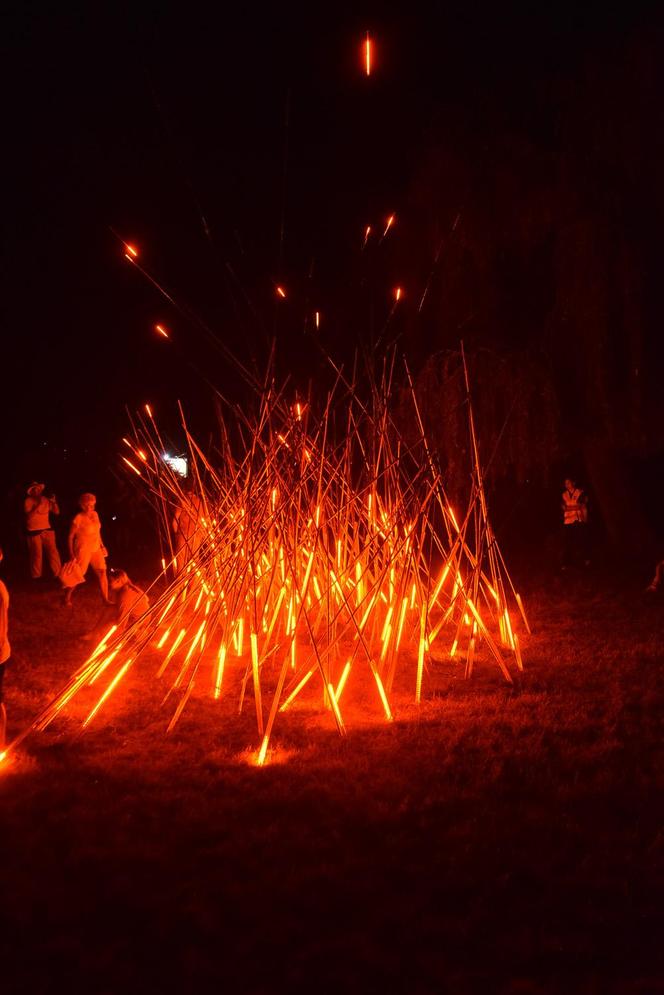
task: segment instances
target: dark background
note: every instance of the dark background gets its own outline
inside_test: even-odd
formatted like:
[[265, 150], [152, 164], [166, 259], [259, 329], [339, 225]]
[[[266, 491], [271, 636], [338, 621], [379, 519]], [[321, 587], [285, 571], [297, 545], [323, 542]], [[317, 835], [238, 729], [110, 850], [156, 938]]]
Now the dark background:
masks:
[[[117, 454], [129, 410], [149, 400], [178, 448], [175, 399], [181, 399], [203, 439], [216, 425], [209, 382], [238, 398], [244, 387], [222, 349], [230, 349], [252, 368], [262, 369], [269, 343], [276, 335], [279, 372], [303, 390], [326, 369], [319, 345], [346, 360], [356, 348], [398, 338], [418, 373], [464, 338], [468, 351], [517, 358], [521, 373], [536, 369], [550, 387], [556, 425], [553, 437], [515, 440], [494, 467], [496, 490], [518, 488], [522, 511], [529, 508], [532, 534], [556, 527], [560, 473], [573, 472], [588, 482], [603, 529], [614, 544], [625, 533], [647, 549], [658, 527], [662, 444], [659, 292], [662, 136], [660, 48], [663, 21], [655, 4], [491, 5], [477, 3], [389, 10], [367, 6], [348, 16], [339, 7], [250, 9], [147, 4], [107, 8], [6, 5], [3, 20], [4, 157], [3, 354], [4, 542], [11, 542], [20, 524], [20, 501], [31, 478], [46, 478], [69, 514], [81, 489], [106, 495], [106, 517], [122, 508], [125, 492]], [[175, 308], [123, 258], [122, 239], [140, 247], [140, 263], [173, 295]], [[379, 231], [392, 211], [398, 219], [388, 237], [361, 250], [364, 227]], [[375, 67], [369, 80], [363, 74], [361, 42], [368, 28], [375, 43]], [[152, 331], [159, 320], [173, 333], [167, 344]], [[323, 314], [318, 343], [310, 322], [315, 308]], [[394, 286], [404, 287], [404, 302], [392, 310]], [[277, 283], [288, 289], [286, 302], [275, 297]], [[477, 393], [494, 389], [478, 374]]]

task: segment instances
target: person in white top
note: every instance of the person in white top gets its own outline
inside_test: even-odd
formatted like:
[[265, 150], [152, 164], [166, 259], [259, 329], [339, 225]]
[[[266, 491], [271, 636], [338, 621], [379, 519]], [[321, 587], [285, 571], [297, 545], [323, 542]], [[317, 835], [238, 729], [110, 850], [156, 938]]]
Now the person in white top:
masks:
[[50, 514], [59, 514], [59, 508], [55, 496], [44, 496], [44, 483], [33, 482], [27, 489], [27, 495], [24, 502], [25, 526], [29, 553], [30, 573], [32, 579], [39, 579], [42, 575], [43, 556], [45, 555], [53, 575], [57, 577], [62, 567], [54, 533], [50, 520]]
[[[100, 519], [95, 509], [96, 503], [96, 495], [84, 492], [79, 499], [80, 512], [73, 517], [68, 539], [70, 558], [75, 560], [83, 577], [91, 565], [97, 577], [104, 604], [110, 604], [108, 596], [108, 581], [105, 560], [107, 553], [102, 540]], [[70, 605], [74, 587], [66, 587], [65, 592], [65, 604]]]
[[[6, 708], [4, 704], [3, 683], [5, 667], [10, 662], [11, 650], [8, 634], [9, 595], [6, 585], [0, 579], [0, 750], [4, 749], [6, 733]], [[0, 563], [3, 558], [3, 552], [0, 548]]]

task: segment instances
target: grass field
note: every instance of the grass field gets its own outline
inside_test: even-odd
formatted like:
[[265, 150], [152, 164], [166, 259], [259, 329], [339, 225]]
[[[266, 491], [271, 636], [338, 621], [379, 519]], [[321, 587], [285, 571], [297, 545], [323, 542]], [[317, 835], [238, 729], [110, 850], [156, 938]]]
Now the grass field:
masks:
[[[526, 672], [520, 688], [508, 689], [489, 666], [466, 683], [448, 661], [433, 664], [421, 709], [400, 690], [394, 724], [386, 725], [367, 694], [368, 710], [351, 709], [349, 738], [340, 740], [329, 714], [300, 706], [276, 726], [273, 762], [259, 770], [248, 761], [258, 745], [252, 699], [238, 717], [231, 673], [223, 701], [193, 696], [172, 736], [164, 735], [173, 708], [161, 709], [163, 693], [147, 663], [81, 737], [73, 717], [28, 740], [20, 754], [1, 770], [0, 992], [269, 992], [573, 993], [653, 995], [664, 990], [661, 959], [661, 695], [664, 648], [664, 605], [591, 575], [532, 586], [527, 603], [534, 633], [525, 645]], [[15, 664], [5, 679], [12, 735], [24, 726], [90, 651], [79, 639], [95, 620], [97, 605], [92, 584], [78, 594], [75, 610], [66, 614], [47, 585], [38, 591], [13, 590], [11, 630]]]

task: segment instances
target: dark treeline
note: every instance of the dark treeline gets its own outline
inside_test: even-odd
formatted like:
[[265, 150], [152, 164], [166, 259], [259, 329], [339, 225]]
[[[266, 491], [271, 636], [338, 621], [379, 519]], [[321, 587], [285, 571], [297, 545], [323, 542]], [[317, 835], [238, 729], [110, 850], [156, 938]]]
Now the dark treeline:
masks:
[[576, 473], [588, 483], [610, 541], [626, 549], [647, 548], [662, 504], [657, 475], [664, 464], [664, 438], [660, 288], [663, 153], [662, 124], [663, 68], [657, 56], [662, 31], [652, 30], [610, 40], [522, 94], [517, 112], [506, 113], [503, 95], [482, 94], [475, 106], [442, 114], [410, 188], [409, 233], [395, 262], [417, 273], [417, 299], [406, 335], [420, 362], [419, 385], [444, 463], [454, 472], [460, 435], [453, 425], [460, 392], [449, 351], [463, 338], [470, 353], [484, 452], [491, 452], [504, 419], [510, 416], [493, 463], [494, 478], [507, 477], [517, 486], [530, 482], [558, 488], [552, 473]]

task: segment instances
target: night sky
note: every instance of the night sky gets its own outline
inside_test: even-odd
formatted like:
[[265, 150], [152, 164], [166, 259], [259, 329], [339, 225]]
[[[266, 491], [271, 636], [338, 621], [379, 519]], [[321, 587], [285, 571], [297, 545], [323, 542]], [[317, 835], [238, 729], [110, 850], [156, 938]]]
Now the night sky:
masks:
[[[413, 180], [430, 144], [443, 140], [458, 119], [481, 139], [486, 106], [499, 107], [507, 128], [520, 128], [545, 145], [553, 138], [550, 109], [551, 80], [572, 79], [581, 64], [619, 52], [633, 33], [658, 25], [654, 8], [623, 4], [542, 5], [525, 11], [509, 5], [441, 4], [436, 12], [410, 4], [388, 14], [380, 5], [346, 16], [335, 6], [297, 13], [295, 9], [175, 6], [153, 4], [81, 9], [16, 5], [3, 17], [4, 126], [3, 401], [9, 487], [45, 470], [25, 464], [41, 446], [96, 450], [112, 459], [116, 440], [126, 426], [125, 409], [149, 400], [171, 411], [178, 396], [206, 417], [209, 393], [199, 372], [229, 391], [236, 376], [199, 324], [199, 319], [245, 361], [261, 363], [272, 335], [278, 336], [281, 372], [292, 371], [296, 384], [315, 374], [320, 359], [304, 322], [315, 306], [324, 314], [324, 345], [344, 352], [366, 333], [366, 314], [358, 304], [365, 275], [360, 249], [365, 224], [379, 225], [391, 211], [406, 226]], [[394, 241], [371, 275], [378, 308], [386, 309], [393, 278], [414, 289], [426, 274], [408, 271]], [[139, 246], [143, 264], [191, 314], [188, 319], [165, 301], [123, 258], [122, 238]], [[362, 75], [361, 42], [367, 28], [375, 41], [375, 68], [370, 80]], [[160, 320], [172, 331], [174, 341], [165, 344], [151, 329]], [[277, 282], [289, 289], [284, 303], [274, 297]]]

